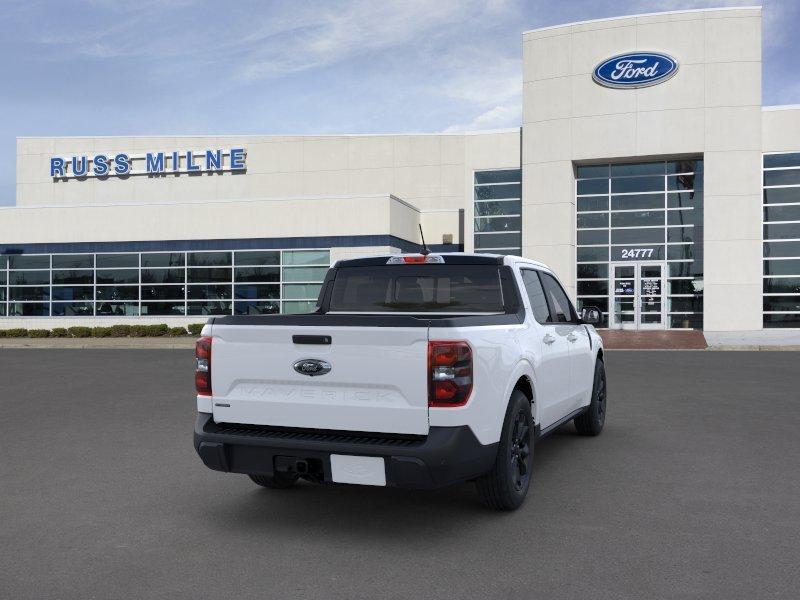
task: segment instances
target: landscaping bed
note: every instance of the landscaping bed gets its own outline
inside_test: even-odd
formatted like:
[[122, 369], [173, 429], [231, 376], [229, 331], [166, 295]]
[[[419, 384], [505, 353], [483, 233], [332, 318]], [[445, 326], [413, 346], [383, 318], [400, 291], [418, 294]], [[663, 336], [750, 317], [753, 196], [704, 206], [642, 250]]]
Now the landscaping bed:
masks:
[[16, 328], [0, 329], [0, 338], [87, 338], [166, 337], [199, 336], [204, 324], [191, 324], [187, 327], [171, 327], [166, 324], [154, 324], [152, 325], [117, 325], [94, 327], [75, 326], [67, 328], [35, 329]]

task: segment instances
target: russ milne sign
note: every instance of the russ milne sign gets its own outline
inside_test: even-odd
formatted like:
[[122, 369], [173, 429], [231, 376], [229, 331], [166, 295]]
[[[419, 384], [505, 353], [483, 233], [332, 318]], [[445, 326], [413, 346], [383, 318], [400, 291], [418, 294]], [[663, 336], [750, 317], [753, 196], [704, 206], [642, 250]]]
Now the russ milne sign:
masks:
[[676, 74], [678, 69], [678, 62], [673, 58], [665, 54], [652, 52], [638, 52], [618, 55], [608, 59], [601, 63], [595, 68], [592, 76], [595, 82], [605, 87], [622, 89], [627, 88], [640, 88], [654, 85], [664, 82]]
[[[246, 150], [242, 148], [232, 148], [228, 150], [219, 149], [198, 151], [149, 152], [138, 155], [131, 155], [121, 152], [113, 155], [99, 154], [92, 156], [50, 157], [50, 176], [55, 179], [119, 177], [133, 175], [148, 175], [215, 172], [240, 172], [246, 170]], [[136, 163], [140, 168], [133, 168]]]

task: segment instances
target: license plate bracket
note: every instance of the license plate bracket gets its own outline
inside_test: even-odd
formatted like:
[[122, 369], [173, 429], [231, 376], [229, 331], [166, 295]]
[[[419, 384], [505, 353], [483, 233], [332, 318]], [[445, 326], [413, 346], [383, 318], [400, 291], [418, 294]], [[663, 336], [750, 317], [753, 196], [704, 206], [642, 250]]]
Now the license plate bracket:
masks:
[[330, 458], [331, 466], [331, 478], [334, 483], [341, 483], [380, 486], [386, 486], [385, 460], [381, 457], [374, 457], [332, 454]]

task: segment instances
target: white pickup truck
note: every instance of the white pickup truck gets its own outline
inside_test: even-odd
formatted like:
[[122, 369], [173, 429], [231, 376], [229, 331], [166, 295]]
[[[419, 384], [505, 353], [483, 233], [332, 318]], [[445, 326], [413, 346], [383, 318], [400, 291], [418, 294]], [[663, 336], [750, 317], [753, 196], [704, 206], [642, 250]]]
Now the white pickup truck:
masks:
[[213, 470], [247, 474], [257, 485], [285, 489], [301, 478], [311, 481], [430, 489], [462, 481], [475, 481], [482, 500], [493, 509], [512, 510], [522, 505], [531, 481], [533, 443], [571, 419], [580, 434], [599, 435], [606, 415], [606, 391], [602, 341], [592, 325], [601, 319], [597, 308], [585, 308], [579, 317], [554, 273], [541, 263], [510, 256], [455, 253], [381, 256], [338, 261], [326, 275], [315, 312], [301, 315], [229, 316], [209, 319], [196, 346], [197, 418], [193, 443], [204, 464]]

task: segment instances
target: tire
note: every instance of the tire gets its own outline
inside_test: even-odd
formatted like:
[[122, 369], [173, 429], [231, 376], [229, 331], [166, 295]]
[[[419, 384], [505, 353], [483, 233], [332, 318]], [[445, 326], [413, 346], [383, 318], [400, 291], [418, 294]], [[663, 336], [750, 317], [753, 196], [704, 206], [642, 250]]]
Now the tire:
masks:
[[587, 410], [573, 420], [576, 428], [579, 434], [587, 436], [597, 436], [602, 432], [606, 415], [607, 403], [606, 375], [603, 361], [599, 357], [596, 362], [593, 387], [591, 400]]
[[297, 481], [299, 476], [295, 473], [295, 474], [276, 473], [272, 476], [258, 475], [248, 475], [253, 482], [260, 486], [271, 489], [286, 489], [292, 487]]
[[522, 505], [530, 486], [532, 471], [533, 445], [532, 441], [533, 423], [530, 400], [518, 389], [512, 393], [506, 413], [495, 463], [491, 471], [478, 478], [476, 482], [478, 493], [483, 503], [491, 509], [510, 511], [518, 508]]

